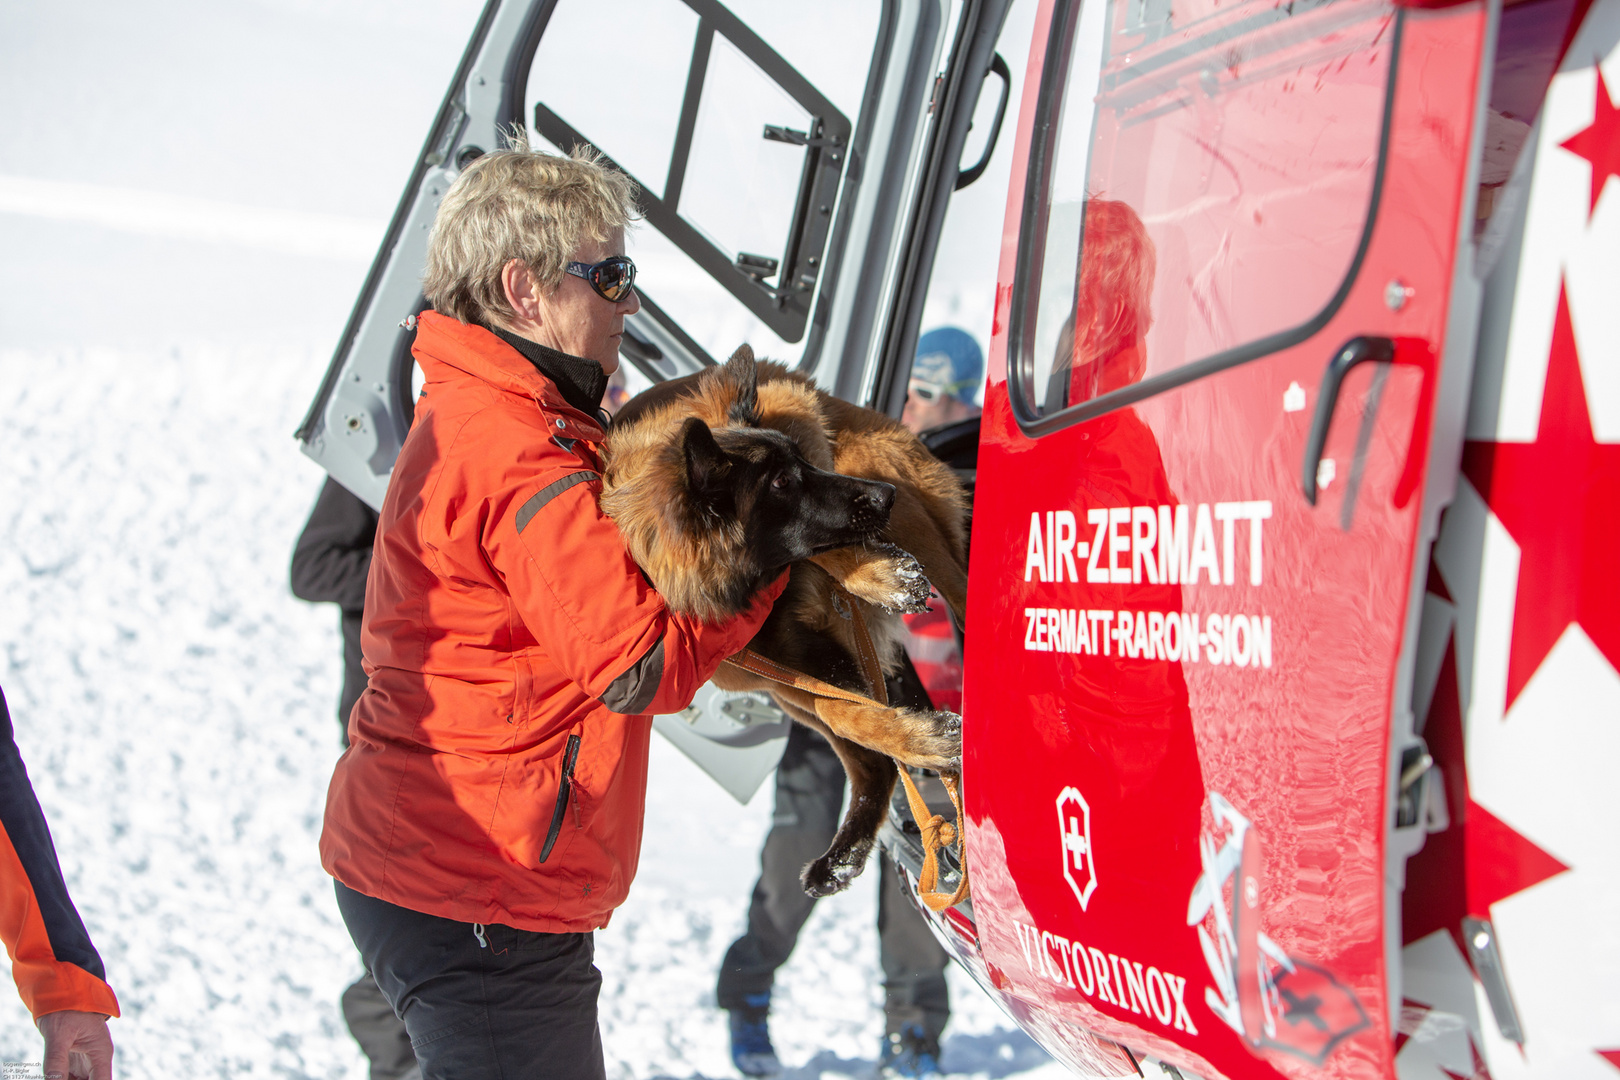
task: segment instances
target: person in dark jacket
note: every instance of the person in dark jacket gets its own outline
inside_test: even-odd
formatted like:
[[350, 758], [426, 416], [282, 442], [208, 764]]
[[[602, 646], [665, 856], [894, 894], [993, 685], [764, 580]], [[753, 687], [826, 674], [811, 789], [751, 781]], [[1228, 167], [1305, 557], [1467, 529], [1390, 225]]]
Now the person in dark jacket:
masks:
[[111, 1080], [114, 1049], [106, 1019], [120, 1015], [116, 997], [106, 982], [104, 966], [69, 895], [46, 822], [14, 740], [13, 728], [4, 695], [0, 690], [0, 936], [12, 960], [13, 976], [21, 997], [44, 1037], [43, 1075], [78, 1080]]
[[[291, 566], [292, 594], [308, 602], [338, 604], [341, 614], [344, 674], [338, 712], [343, 745], [348, 746], [348, 717], [366, 685], [360, 640], [366, 584], [378, 520], [377, 512], [330, 477], [324, 483], [311, 514], [295, 546]], [[347, 1026], [369, 1061], [369, 1080], [418, 1080], [420, 1074], [406, 1029], [368, 971], [342, 992], [341, 1009]]]
[[338, 604], [341, 614], [344, 673], [338, 713], [344, 747], [348, 746], [347, 723], [353, 707], [366, 686], [360, 642], [366, 583], [378, 521], [377, 512], [330, 477], [324, 483], [315, 506], [295, 546], [291, 566], [291, 590], [296, 597], [309, 602]]
[[[787, 961], [816, 902], [800, 885], [800, 870], [827, 848], [839, 825], [846, 778], [841, 764], [827, 741], [803, 725], [794, 725], [775, 775], [774, 817], [761, 853], [761, 873], [752, 892], [745, 933], [729, 947], [717, 982], [717, 1003], [728, 1012], [733, 1063], [745, 1076], [770, 1077], [783, 1071], [770, 1038], [768, 1018], [775, 971]], [[885, 992], [885, 1033], [879, 1056], [880, 1075], [924, 1079], [939, 1075], [940, 1038], [950, 1016], [945, 969], [949, 958], [906, 896], [905, 886], [891, 862], [880, 857], [878, 931]], [[973, 337], [956, 327], [939, 327], [919, 337], [902, 422], [916, 434], [979, 414], [975, 400], [983, 375], [983, 355]], [[935, 594], [928, 613], [904, 616], [908, 632], [905, 646], [913, 668], [890, 682], [889, 700], [922, 708], [961, 709], [961, 655], [944, 603]]]

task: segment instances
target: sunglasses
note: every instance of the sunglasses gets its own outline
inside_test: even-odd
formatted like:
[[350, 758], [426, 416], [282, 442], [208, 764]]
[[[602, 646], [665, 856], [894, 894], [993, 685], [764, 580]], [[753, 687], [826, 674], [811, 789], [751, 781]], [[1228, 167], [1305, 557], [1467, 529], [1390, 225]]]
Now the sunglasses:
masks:
[[636, 274], [636, 266], [631, 258], [621, 255], [615, 255], [594, 264], [571, 262], [566, 268], [566, 273], [585, 280], [599, 296], [613, 303], [621, 302], [631, 292]]

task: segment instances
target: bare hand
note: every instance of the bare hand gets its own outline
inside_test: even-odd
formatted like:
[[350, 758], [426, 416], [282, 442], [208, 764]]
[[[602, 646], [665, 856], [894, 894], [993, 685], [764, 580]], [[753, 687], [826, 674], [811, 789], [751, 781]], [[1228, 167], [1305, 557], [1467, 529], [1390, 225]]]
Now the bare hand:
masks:
[[43, 1074], [49, 1080], [112, 1080], [112, 1062], [114, 1048], [107, 1025], [107, 1017], [100, 1013], [66, 1010], [44, 1014], [38, 1018], [37, 1025], [45, 1040]]

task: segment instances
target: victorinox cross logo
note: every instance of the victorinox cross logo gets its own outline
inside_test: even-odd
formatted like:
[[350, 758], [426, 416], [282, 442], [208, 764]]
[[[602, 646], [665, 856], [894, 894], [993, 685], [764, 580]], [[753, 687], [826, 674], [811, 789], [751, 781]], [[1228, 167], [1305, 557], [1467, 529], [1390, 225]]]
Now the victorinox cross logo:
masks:
[[1056, 801], [1058, 814], [1064, 875], [1084, 912], [1097, 885], [1097, 881], [1091, 837], [1089, 804], [1075, 787], [1066, 787]]

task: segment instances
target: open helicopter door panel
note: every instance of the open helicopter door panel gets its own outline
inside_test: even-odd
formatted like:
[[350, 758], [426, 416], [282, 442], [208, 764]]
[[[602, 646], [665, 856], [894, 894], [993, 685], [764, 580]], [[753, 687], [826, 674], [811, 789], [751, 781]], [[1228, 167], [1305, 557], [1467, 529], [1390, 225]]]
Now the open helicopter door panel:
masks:
[[1402, 1080], [1446, 1080], [1453, 1076], [1602, 1080], [1620, 1075], [1620, 939], [1612, 931], [1620, 885], [1620, 847], [1613, 838], [1620, 798], [1612, 773], [1620, 756], [1620, 562], [1614, 558], [1620, 521], [1620, 333], [1614, 300], [1620, 281], [1620, 110], [1620, 3], [1539, 0], [1503, 11], [1497, 71], [1510, 48], [1558, 73], [1526, 87], [1504, 79], [1492, 93], [1491, 110], [1532, 122], [1515, 172], [1502, 189], [1511, 209], [1486, 289], [1461, 472], [1430, 566], [1418, 687], [1424, 738], [1443, 775], [1447, 823], [1409, 863], [1403, 919], [1403, 1043], [1396, 1058]]
[[[637, 182], [645, 218], [627, 237], [643, 309], [628, 320], [621, 355], [634, 370], [631, 387], [696, 371], [748, 341], [761, 357], [788, 362], [847, 400], [874, 402], [905, 380], [895, 313], [908, 311], [918, 262], [916, 231], [930, 219], [937, 190], [949, 195], [968, 120], [985, 70], [1005, 0], [829, 0], [809, 6], [763, 0], [624, 0], [609, 11], [591, 0], [490, 0], [478, 21], [318, 394], [297, 434], [305, 451], [355, 494], [378, 507], [412, 417], [414, 316], [426, 306], [419, 287], [428, 234], [441, 197], [463, 169], [517, 128], [538, 148], [596, 147]], [[658, 727], [743, 800], [779, 758], [787, 720], [764, 696], [720, 697], [708, 691], [682, 718], [660, 717]]]
[[1428, 759], [1412, 722], [1411, 685], [1429, 546], [1456, 480], [1479, 300], [1474, 231], [1489, 50], [1499, 11], [1483, 1], [1419, 11], [1380, 1], [1048, 0], [1037, 19], [1017, 144], [978, 466], [965, 658], [964, 782], [973, 925], [984, 980], [1045, 1046], [1079, 1070], [1118, 1076], [1141, 1054], [1205, 1077], [1392, 1077], [1400, 1006], [1401, 890], [1406, 861], [1435, 822]]

